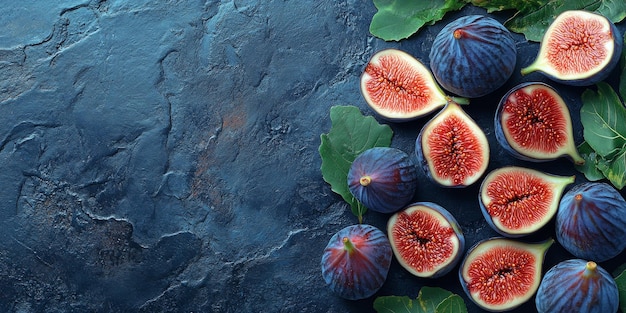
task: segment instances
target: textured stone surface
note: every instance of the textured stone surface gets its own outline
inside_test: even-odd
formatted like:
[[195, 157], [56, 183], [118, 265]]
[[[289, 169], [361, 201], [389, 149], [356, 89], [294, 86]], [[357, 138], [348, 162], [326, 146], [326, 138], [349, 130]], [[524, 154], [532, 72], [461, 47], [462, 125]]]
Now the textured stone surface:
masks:
[[[358, 91], [358, 80], [364, 64], [375, 50], [397, 46], [425, 59], [431, 42], [443, 23], [428, 27], [408, 41], [387, 43], [372, 37], [367, 30], [375, 9], [371, 1], [210, 1], [188, 0], [153, 1], [91, 0], [40, 1], [28, 0], [0, 6], [0, 291], [0, 312], [372, 312], [372, 299], [354, 302], [337, 299], [322, 282], [319, 264], [322, 250], [333, 233], [357, 220], [320, 176], [319, 135], [330, 130], [329, 109], [334, 104], [353, 104], [370, 114]], [[466, 233], [468, 245], [495, 233], [485, 224], [476, 201], [477, 186], [449, 192], [424, 181], [415, 199], [438, 202], [456, 215]], [[496, 146], [491, 117], [501, 95], [520, 80], [519, 74], [492, 96], [476, 100], [468, 111], [485, 130], [492, 145], [492, 168], [507, 164], [528, 164], [513, 160]], [[437, 285], [462, 294], [455, 272], [433, 281], [413, 278], [394, 261], [388, 281], [378, 294], [416, 296], [421, 285]], [[393, 145], [411, 153], [415, 137], [425, 119], [414, 123], [392, 125], [395, 133]], [[538, 47], [518, 37], [519, 63], [529, 64]], [[576, 112], [581, 91], [565, 89], [565, 97], [572, 102], [578, 141], [583, 137]], [[536, 166], [557, 174], [576, 173], [566, 160]], [[387, 219], [384, 215], [368, 213], [364, 221], [383, 229]], [[558, 246], [548, 255], [548, 266], [569, 256]], [[446, 18], [484, 11], [469, 7]], [[479, 311], [467, 301], [471, 313]], [[531, 303], [521, 311], [535, 310]]]

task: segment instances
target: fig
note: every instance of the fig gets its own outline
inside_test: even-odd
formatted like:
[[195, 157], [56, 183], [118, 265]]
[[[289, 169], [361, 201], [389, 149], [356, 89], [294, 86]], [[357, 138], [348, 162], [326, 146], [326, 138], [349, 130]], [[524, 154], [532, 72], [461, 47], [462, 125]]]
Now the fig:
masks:
[[434, 278], [439, 277], [449, 272], [459, 262], [464, 250], [465, 241], [464, 236], [455, 218], [445, 209], [439, 205], [431, 202], [418, 202], [410, 205], [403, 210], [391, 216], [387, 225], [388, 236], [395, 256], [401, 266], [415, 276], [427, 278]]
[[403, 151], [396, 148], [386, 147], [374, 147], [366, 150], [357, 156], [352, 163], [347, 176], [348, 186], [351, 194], [367, 208], [380, 213], [392, 213], [401, 209], [411, 201], [417, 187], [417, 168], [415, 162]]
[[545, 253], [555, 240], [549, 239], [540, 242], [528, 243], [500, 237], [495, 237], [482, 240], [469, 249], [459, 269], [459, 275], [462, 287], [470, 299], [477, 305], [486, 311], [499, 312], [511, 310], [528, 301], [535, 293], [540, 283]]
[[378, 52], [373, 55], [366, 66], [360, 81], [361, 92], [366, 102], [377, 114], [386, 119], [399, 122], [413, 120], [442, 107], [446, 104], [448, 98], [437, 84], [429, 70], [420, 61], [404, 51], [390, 48]]
[[500, 234], [507, 237], [519, 237], [533, 233], [544, 226], [553, 218], [557, 211], [561, 197], [566, 186], [574, 182], [576, 176], [559, 176], [549, 174], [532, 169], [514, 166], [507, 166], [492, 171], [484, 178], [479, 191], [479, 203], [483, 214], [489, 225]]
[[584, 160], [579, 154], [574, 141], [572, 123], [568, 106], [554, 88], [544, 83], [538, 82], [530, 82], [517, 85], [504, 95], [498, 106], [494, 120], [496, 139], [503, 148], [517, 158], [528, 161], [541, 162], [553, 160], [563, 156], [568, 158], [576, 164], [583, 164]]
[[604, 269], [592, 261], [587, 261], [579, 259], [571, 259], [560, 262], [546, 272], [539, 286], [535, 300], [536, 307], [539, 313], [558, 312], [601, 313], [617, 313], [619, 302], [618, 287], [611, 275]]
[[445, 187], [465, 187], [474, 183], [483, 175], [487, 167], [489, 158], [489, 145], [485, 134], [470, 116], [466, 114], [459, 104], [450, 100], [445, 107], [427, 123], [422, 128], [416, 141], [416, 153], [419, 163], [426, 174], [433, 182]]
[[576, 86], [585, 86], [594, 84], [605, 79], [616, 66], [619, 61], [623, 44], [619, 31], [611, 21], [602, 15], [582, 10], [571, 10], [560, 13], [550, 25], [543, 36], [537, 57], [531, 64], [520, 71], [524, 75], [536, 71], [540, 71], [551, 79], [560, 83]]
[[517, 55], [515, 43], [511, 34], [501, 23], [490, 17], [479, 15], [469, 15], [457, 19], [446, 25], [434, 39], [429, 56], [430, 60], [430, 67], [437, 82], [445, 89], [461, 97], [474, 98], [486, 95], [501, 87], [511, 76], [515, 68]]
[[334, 293], [343, 298], [351, 300], [355, 300], [367, 298], [375, 294], [382, 286], [386, 279], [392, 259], [392, 249], [388, 239], [382, 231], [373, 226], [365, 224], [358, 224], [345, 227], [332, 236], [322, 255], [321, 263], [322, 275], [326, 283]]
[[579, 258], [601, 262], [611, 259], [621, 253], [626, 247], [626, 202], [621, 194], [609, 184], [600, 182], [587, 182], [576, 185], [563, 196], [560, 202], [556, 217], [556, 239], [568, 252]]

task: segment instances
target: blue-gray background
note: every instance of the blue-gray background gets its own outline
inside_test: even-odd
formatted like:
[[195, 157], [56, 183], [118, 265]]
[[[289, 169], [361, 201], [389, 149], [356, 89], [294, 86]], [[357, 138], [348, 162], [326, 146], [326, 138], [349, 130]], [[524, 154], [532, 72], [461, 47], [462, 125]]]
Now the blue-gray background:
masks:
[[[375, 9], [371, 1], [293, 1], [107, 0], [23, 1], [0, 0], [0, 312], [370, 312], [374, 298], [353, 302], [332, 295], [321, 278], [319, 260], [327, 241], [338, 230], [357, 221], [341, 200], [320, 177], [319, 136], [330, 129], [329, 110], [332, 105], [355, 105], [371, 116], [358, 90], [358, 79], [370, 55], [385, 47], [399, 47], [426, 62], [432, 40], [445, 23], [464, 14], [487, 14], [474, 6], [446, 15], [446, 20], [424, 29], [407, 41], [388, 43], [369, 35], [368, 26]], [[467, 111], [489, 136], [492, 156], [489, 169], [512, 164], [535, 167], [556, 174], [578, 174], [577, 183], [585, 180], [566, 159], [540, 164], [516, 161], [497, 145], [493, 131], [493, 113], [500, 97], [518, 82], [545, 79], [539, 74], [520, 77], [519, 68], [532, 62], [539, 46], [515, 36], [519, 53], [516, 73], [500, 90], [486, 97], [473, 100]], [[458, 218], [469, 245], [495, 234], [484, 221], [477, 204], [477, 186], [455, 190], [438, 188], [423, 177], [414, 200], [438, 202]], [[377, 295], [405, 295], [415, 298], [421, 286], [439, 286], [463, 295], [455, 271], [435, 281], [412, 277], [394, 261], [386, 283]], [[395, 132], [392, 145], [412, 154], [415, 138], [427, 117], [411, 123], [390, 125]], [[579, 115], [581, 90], [557, 85], [571, 108], [577, 142], [583, 141]], [[549, 250], [546, 268], [570, 256], [557, 244]], [[371, 212], [364, 217], [365, 222], [384, 229], [387, 216]], [[610, 271], [626, 259], [624, 255], [604, 264]], [[554, 236], [549, 226], [528, 240]], [[534, 312], [532, 301], [516, 311]], [[480, 311], [466, 299], [470, 313]], [[617, 73], [613, 73], [608, 82], [617, 83]], [[503, 22], [507, 14], [495, 16]]]

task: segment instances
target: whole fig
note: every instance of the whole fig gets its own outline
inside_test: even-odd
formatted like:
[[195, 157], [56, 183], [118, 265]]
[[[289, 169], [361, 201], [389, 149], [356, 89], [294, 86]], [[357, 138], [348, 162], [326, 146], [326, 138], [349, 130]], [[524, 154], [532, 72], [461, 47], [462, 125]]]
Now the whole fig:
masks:
[[322, 255], [321, 263], [322, 275], [326, 283], [332, 291], [342, 298], [353, 300], [368, 298], [377, 292], [382, 286], [386, 279], [392, 258], [392, 249], [388, 239], [382, 231], [373, 226], [365, 224], [358, 224], [345, 227], [332, 236]]
[[446, 25], [434, 39], [429, 56], [431, 69], [437, 81], [445, 89], [462, 97], [473, 98], [483, 96], [494, 91], [505, 83], [510, 77], [515, 69], [517, 53], [515, 43], [511, 34], [501, 23], [490, 17], [479, 15], [472, 15], [462, 17]]
[[561, 199], [556, 217], [556, 236], [559, 243], [570, 253], [579, 258], [601, 262], [611, 259], [621, 253], [626, 247], [626, 202], [620, 193], [614, 188], [606, 183], [594, 182], [589, 182], [577, 185], [568, 191]]
[[536, 306], [539, 313], [560, 312], [595, 313], [615, 313], [618, 309], [619, 299], [618, 289], [616, 283], [609, 273], [592, 261], [586, 261], [579, 259], [570, 259], [559, 263], [546, 272], [539, 286], [535, 299]]
[[374, 147], [367, 150], [358, 155], [352, 163], [348, 173], [347, 183], [351, 194], [367, 208], [380, 213], [392, 213], [398, 211], [412, 200], [417, 186], [417, 167], [412, 158], [405, 152], [396, 148], [386, 147]]

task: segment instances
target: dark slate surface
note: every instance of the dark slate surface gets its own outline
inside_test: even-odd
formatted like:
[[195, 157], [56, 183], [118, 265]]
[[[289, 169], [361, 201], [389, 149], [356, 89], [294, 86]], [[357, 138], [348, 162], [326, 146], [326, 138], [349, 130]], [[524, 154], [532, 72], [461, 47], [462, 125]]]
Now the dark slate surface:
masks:
[[[334, 232], [357, 221], [320, 176], [319, 135], [330, 130], [329, 109], [334, 104], [358, 105], [365, 114], [371, 115], [358, 90], [358, 80], [365, 63], [375, 51], [389, 46], [407, 50], [427, 63], [430, 43], [445, 21], [424, 29], [408, 41], [387, 43], [372, 37], [367, 30], [375, 9], [371, 1], [126, 1], [120, 0], [3, 1], [0, 10], [0, 312], [371, 312], [373, 298], [356, 302], [339, 299], [329, 292], [321, 277], [319, 263], [322, 250]], [[424, 179], [414, 199], [434, 201], [449, 209], [460, 221], [469, 245], [495, 234], [484, 221], [477, 206], [477, 185], [457, 191], [438, 188]], [[491, 118], [499, 97], [520, 81], [545, 80], [539, 74], [521, 78], [517, 71], [513, 78], [493, 95], [474, 100], [467, 110], [490, 138], [492, 157], [490, 169], [509, 164], [531, 166], [558, 174], [577, 174], [566, 159], [537, 165], [514, 160], [496, 145]], [[394, 261], [387, 282], [377, 295], [406, 295], [415, 298], [421, 285], [440, 286], [462, 295], [455, 272], [434, 281], [414, 278]], [[408, 124], [391, 124], [395, 133], [392, 145], [411, 153], [424, 119]], [[558, 86], [572, 109], [577, 143], [583, 139], [578, 115], [580, 90]], [[518, 68], [531, 62], [538, 47], [516, 36], [519, 51]], [[557, 244], [549, 252], [546, 267], [571, 257]], [[388, 217], [370, 211], [364, 222], [383, 228]], [[486, 14], [483, 10], [470, 7], [446, 16], [446, 21], [470, 13]], [[554, 233], [549, 226], [528, 240], [543, 239]], [[626, 259], [624, 254], [603, 266], [611, 270]], [[517, 312], [535, 311], [530, 302]], [[466, 300], [470, 313], [480, 311]], [[616, 72], [608, 81], [617, 82]]]

